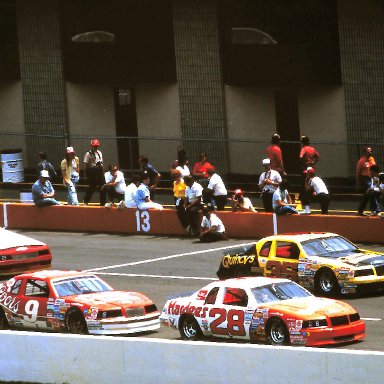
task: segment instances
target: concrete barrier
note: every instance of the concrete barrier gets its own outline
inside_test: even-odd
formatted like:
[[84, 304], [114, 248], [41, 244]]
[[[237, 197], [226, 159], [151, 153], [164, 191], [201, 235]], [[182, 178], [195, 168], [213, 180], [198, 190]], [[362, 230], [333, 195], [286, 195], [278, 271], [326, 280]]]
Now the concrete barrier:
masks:
[[146, 384], [195, 383], [215, 384], [232, 383], [295, 384], [300, 383], [323, 384], [338, 383], [359, 384], [363, 382], [371, 384], [381, 384], [384, 376], [384, 352], [379, 352], [336, 349], [322, 349], [298, 347], [274, 347], [261, 345], [208, 342], [190, 342], [131, 337], [79, 336], [74, 335], [35, 333], [19, 331], [0, 331], [0, 381], [22, 381], [42, 383], [62, 383], [77, 384], [112, 383], [116, 384], [139, 383]]
[[[131, 209], [118, 210], [117, 208], [107, 208], [96, 206], [56, 206], [40, 208], [30, 204], [4, 203], [0, 213], [0, 225], [13, 229], [21, 228], [30, 229], [114, 233], [141, 234], [172, 235], [185, 235], [185, 231], [179, 223], [175, 210], [171, 209], [142, 211]], [[278, 233], [295, 232], [333, 232], [344, 236], [353, 242], [384, 243], [384, 220], [378, 217], [368, 217], [325, 215], [291, 215], [291, 216], [277, 216], [277, 225]], [[252, 238], [256, 239], [273, 234], [273, 215], [269, 213], [246, 213], [222, 211], [216, 213], [225, 224], [227, 232], [230, 238]]]

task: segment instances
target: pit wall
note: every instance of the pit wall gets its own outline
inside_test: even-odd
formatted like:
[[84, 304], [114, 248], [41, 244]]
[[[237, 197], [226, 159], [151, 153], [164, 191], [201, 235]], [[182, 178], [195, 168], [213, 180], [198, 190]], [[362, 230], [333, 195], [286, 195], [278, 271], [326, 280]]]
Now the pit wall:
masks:
[[[121, 211], [116, 208], [111, 208], [87, 206], [55, 206], [39, 208], [31, 204], [9, 203], [3, 203], [0, 209], [0, 225], [12, 229], [23, 229], [46, 230], [90, 232], [140, 234], [167, 235], [186, 235], [185, 231], [181, 226], [176, 215], [176, 211], [171, 209], [142, 211], [134, 209], [125, 209]], [[378, 217], [370, 217], [327, 215], [307, 215], [275, 216], [269, 213], [239, 213], [223, 211], [217, 213], [224, 223], [229, 238], [238, 238], [257, 239], [277, 233], [312, 232], [331, 232], [339, 234], [354, 242], [375, 243], [384, 243], [384, 220]], [[274, 226], [274, 216], [276, 220], [276, 226]]]
[[304, 383], [321, 384], [338, 383], [359, 384], [363, 382], [371, 384], [381, 384], [384, 376], [384, 352], [337, 349], [322, 349], [299, 347], [279, 347], [245, 344], [228, 344], [213, 342], [187, 342], [176, 340], [155, 339], [131, 337], [116, 337], [35, 333], [19, 331], [0, 331], [1, 344], [0, 353], [0, 381], [20, 381], [24, 382], [84, 384], [105, 383], [152, 383], [163, 384], [174, 383], [197, 383], [216, 384], [240, 382], [244, 384], [252, 383], [274, 384], [278, 383], [291, 384]]

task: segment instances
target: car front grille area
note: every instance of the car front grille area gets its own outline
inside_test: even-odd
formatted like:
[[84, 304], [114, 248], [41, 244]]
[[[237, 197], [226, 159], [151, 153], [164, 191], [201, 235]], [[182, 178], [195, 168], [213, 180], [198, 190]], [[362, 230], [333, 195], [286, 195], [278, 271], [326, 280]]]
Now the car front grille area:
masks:
[[98, 319], [102, 319], [118, 317], [122, 316], [122, 311], [120, 310], [110, 310], [108, 311], [99, 311], [97, 317]]
[[330, 318], [331, 324], [333, 327], [345, 325], [355, 322], [361, 319], [358, 313], [355, 313], [348, 316], [348, 315], [339, 316]]
[[355, 277], [372, 276], [374, 275], [374, 270], [376, 271], [376, 275], [379, 276], [384, 276], [384, 265], [381, 265], [377, 266], [373, 267], [375, 268], [370, 268], [358, 270], [355, 271], [354, 274]]
[[158, 310], [155, 304], [150, 304], [152, 305], [148, 305], [143, 308], [145, 308], [145, 312], [146, 314], [151, 313], [159, 311]]
[[[143, 316], [150, 313], [157, 312], [157, 308], [155, 304], [151, 304], [144, 307], [128, 308], [124, 309], [125, 315], [125, 316], [130, 318], [133, 317], [138, 317]], [[117, 309], [115, 310], [99, 311], [97, 317], [98, 319], [102, 319], [119, 317], [123, 316], [123, 313], [121, 309]]]

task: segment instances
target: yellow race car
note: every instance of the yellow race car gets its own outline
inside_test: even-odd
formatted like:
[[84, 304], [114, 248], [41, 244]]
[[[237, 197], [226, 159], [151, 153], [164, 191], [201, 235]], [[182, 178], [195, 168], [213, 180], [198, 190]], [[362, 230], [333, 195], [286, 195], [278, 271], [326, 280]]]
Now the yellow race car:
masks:
[[217, 275], [221, 280], [233, 277], [262, 275], [272, 277], [281, 277], [288, 278], [313, 291], [320, 295], [331, 296], [339, 294], [352, 294], [365, 289], [379, 290], [384, 288], [384, 254], [368, 250], [360, 249], [342, 236], [332, 233], [302, 233], [298, 234], [284, 234], [266, 237], [252, 245], [237, 248], [223, 256]]

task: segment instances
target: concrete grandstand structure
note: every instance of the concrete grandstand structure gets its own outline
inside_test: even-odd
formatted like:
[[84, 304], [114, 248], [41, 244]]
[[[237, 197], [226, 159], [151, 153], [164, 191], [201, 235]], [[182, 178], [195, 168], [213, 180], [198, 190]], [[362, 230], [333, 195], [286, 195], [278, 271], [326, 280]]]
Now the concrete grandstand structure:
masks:
[[23, 149], [25, 169], [35, 169], [37, 152], [44, 150], [58, 168], [66, 145], [72, 145], [81, 157], [88, 148], [90, 138], [96, 136], [101, 139], [106, 164], [119, 163], [124, 170], [138, 169], [137, 154], [147, 155], [160, 171], [168, 171], [170, 162], [176, 158], [178, 145], [186, 150], [192, 163], [200, 152], [206, 152], [222, 174], [253, 175], [262, 172], [261, 160], [272, 133], [277, 132], [282, 136], [285, 166], [290, 174], [299, 174], [298, 155], [300, 134], [309, 136], [322, 155], [318, 168], [322, 176], [352, 178], [360, 149], [368, 143], [373, 147], [379, 166], [383, 168], [384, 84], [384, 2], [380, 0], [148, 0], [0, 0], [0, 126], [1, 150], [16, 148]]

